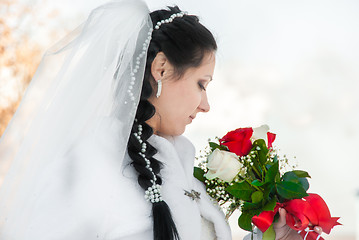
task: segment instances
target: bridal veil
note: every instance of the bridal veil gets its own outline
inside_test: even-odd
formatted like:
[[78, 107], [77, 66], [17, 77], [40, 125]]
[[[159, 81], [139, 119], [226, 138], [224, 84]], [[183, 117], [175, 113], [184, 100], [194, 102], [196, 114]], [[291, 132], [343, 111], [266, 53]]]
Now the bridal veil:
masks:
[[[33, 211], [24, 211], [25, 208], [37, 205], [39, 196], [52, 188], [52, 184], [58, 180], [58, 173], [50, 170], [55, 166], [59, 165], [68, 151], [84, 136], [98, 137], [104, 129], [110, 129], [115, 124], [120, 123], [115, 133], [119, 142], [108, 147], [116, 148], [119, 158], [119, 164], [123, 161], [129, 136], [139, 100], [145, 66], [148, 38], [152, 29], [152, 22], [150, 18], [148, 8], [144, 2], [137, 0], [111, 1], [93, 10], [87, 20], [46, 52], [22, 100], [18, 109], [2, 137], [0, 141], [0, 169], [6, 176], [0, 189], [0, 239], [6, 239], [7, 233], [27, 227], [32, 217]], [[56, 170], [65, 172], [70, 170], [63, 167]], [[88, 161], [95, 160], [91, 157]]]

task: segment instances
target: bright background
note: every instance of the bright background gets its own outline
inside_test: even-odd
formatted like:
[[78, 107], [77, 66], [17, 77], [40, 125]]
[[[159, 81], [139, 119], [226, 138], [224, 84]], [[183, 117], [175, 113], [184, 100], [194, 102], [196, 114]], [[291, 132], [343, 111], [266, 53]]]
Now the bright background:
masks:
[[[191, 139], [198, 150], [203, 148], [209, 137], [222, 136], [228, 131], [240, 127], [268, 124], [277, 135], [276, 145], [292, 159], [296, 156], [295, 162], [299, 164], [299, 168], [308, 170], [311, 175], [311, 191], [318, 193], [325, 199], [331, 210], [332, 215], [341, 217], [340, 222], [344, 225], [336, 227], [327, 239], [351, 240], [358, 239], [359, 224], [357, 220], [359, 205], [355, 197], [359, 187], [358, 174], [359, 164], [357, 152], [359, 141], [359, 52], [359, 0], [303, 0], [299, 1], [277, 0], [220, 0], [146, 0], [152, 10], [175, 4], [189, 13], [199, 15], [202, 23], [213, 32], [218, 42], [217, 63], [214, 78], [208, 89], [211, 111], [205, 115], [198, 116], [194, 122], [189, 126], [185, 135]], [[16, 30], [38, 44], [40, 57], [47, 48], [86, 19], [91, 9], [107, 1], [103, 0], [94, 0], [30, 1], [22, 0], [21, 3], [30, 4], [29, 11], [36, 13], [26, 15], [17, 26]], [[21, 83], [9, 69], [4, 67], [0, 71], [0, 107], [8, 107], [23, 91]], [[244, 234], [236, 225], [236, 215], [231, 222], [234, 239], [241, 239]], [[1, 120], [5, 119], [4, 114], [0, 111]], [[0, 1], [0, 11], [5, 9]], [[0, 55], [0, 60], [4, 60], [4, 55]], [[30, 44], [23, 44], [24, 49]]]

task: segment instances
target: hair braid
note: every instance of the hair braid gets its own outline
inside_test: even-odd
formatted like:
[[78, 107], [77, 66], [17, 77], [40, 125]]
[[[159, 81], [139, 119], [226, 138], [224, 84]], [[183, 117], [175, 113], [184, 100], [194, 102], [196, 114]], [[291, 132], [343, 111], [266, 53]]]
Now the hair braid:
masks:
[[[162, 180], [160, 175], [161, 163], [153, 157], [157, 153], [157, 149], [147, 142], [153, 133], [153, 129], [146, 123], [155, 113], [155, 107], [148, 100], [153, 94], [153, 90], [151, 84], [154, 80], [151, 71], [152, 63], [158, 52], [163, 52], [174, 67], [174, 76], [181, 77], [188, 68], [200, 66], [206, 52], [216, 51], [217, 47], [215, 40], [209, 30], [199, 23], [198, 17], [191, 15], [185, 15], [174, 20], [169, 24], [165, 24], [152, 32], [152, 37], [147, 52], [147, 56], [144, 76], [140, 100], [136, 114], [136, 119], [133, 125], [127, 148], [134, 167], [138, 174], [138, 183], [146, 192], [155, 185], [162, 185]], [[180, 239], [169, 208], [165, 201], [162, 199], [157, 202], [152, 202], [153, 230], [154, 236], [154, 240], [171, 240]], [[175, 7], [168, 7], [170, 10], [161, 10], [155, 11], [150, 14], [154, 27], [157, 22], [169, 18], [172, 14], [182, 12], [176, 5]], [[142, 147], [145, 142], [145, 148]]]
[[[155, 176], [155, 184], [162, 185], [162, 179], [159, 175], [161, 164], [158, 160], [153, 157], [157, 152], [157, 151], [152, 145], [147, 142], [148, 138], [153, 134], [153, 130], [145, 121], [151, 118], [155, 112], [155, 108], [147, 99], [152, 93], [152, 88], [148, 85], [150, 85], [149, 81], [144, 81], [141, 93], [141, 99], [136, 114], [136, 120], [133, 125], [130, 138], [128, 144], [128, 153], [132, 160], [132, 164], [138, 173], [138, 183], [145, 191], [154, 185], [153, 181]], [[152, 203], [152, 214], [154, 223], [154, 240], [170, 240], [179, 239], [179, 236], [169, 208], [165, 201], [161, 201]], [[146, 148], [145, 152], [142, 152], [150, 162], [151, 170], [146, 167], [147, 164], [144, 157], [140, 154], [142, 149], [142, 142], [146, 142]], [[135, 135], [139, 130], [141, 124], [142, 132], [140, 140]]]

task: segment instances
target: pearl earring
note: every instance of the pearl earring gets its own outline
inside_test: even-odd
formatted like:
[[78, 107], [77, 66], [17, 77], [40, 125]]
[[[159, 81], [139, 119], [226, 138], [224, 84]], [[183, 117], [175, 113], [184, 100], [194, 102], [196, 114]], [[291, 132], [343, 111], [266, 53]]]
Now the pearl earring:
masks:
[[158, 80], [157, 83], [157, 85], [158, 83], [156, 96], [158, 99], [160, 95], [162, 90], [162, 81], [160, 80]]

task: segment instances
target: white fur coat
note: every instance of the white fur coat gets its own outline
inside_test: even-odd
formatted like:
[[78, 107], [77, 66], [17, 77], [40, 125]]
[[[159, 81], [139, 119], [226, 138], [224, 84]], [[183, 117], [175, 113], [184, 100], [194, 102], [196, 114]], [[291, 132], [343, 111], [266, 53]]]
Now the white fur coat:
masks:
[[[131, 164], [127, 154], [123, 163], [119, 163], [119, 156], [116, 150], [116, 144], [120, 143], [113, 132], [105, 132], [103, 137], [95, 139], [89, 138], [82, 140], [78, 145], [74, 146], [62, 160], [43, 168], [36, 190], [26, 193], [29, 198], [24, 200], [17, 209], [2, 226], [2, 235], [4, 239], [49, 240], [153, 240], [151, 209], [151, 204], [144, 199], [144, 190], [137, 184], [137, 174]], [[217, 240], [231, 240], [231, 232], [222, 212], [214, 205], [206, 194], [204, 185], [193, 177], [193, 171], [195, 152], [193, 145], [184, 136], [172, 137], [168, 139], [154, 135], [148, 140], [159, 152], [154, 156], [165, 165], [161, 171], [163, 181], [162, 194], [170, 208], [180, 236], [182, 240], [201, 240], [201, 217], [213, 222]], [[200, 200], [193, 200], [184, 194], [185, 190], [189, 191], [194, 190], [201, 193]]]

